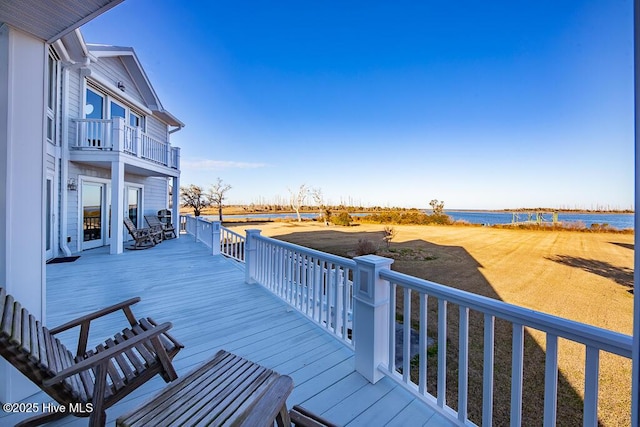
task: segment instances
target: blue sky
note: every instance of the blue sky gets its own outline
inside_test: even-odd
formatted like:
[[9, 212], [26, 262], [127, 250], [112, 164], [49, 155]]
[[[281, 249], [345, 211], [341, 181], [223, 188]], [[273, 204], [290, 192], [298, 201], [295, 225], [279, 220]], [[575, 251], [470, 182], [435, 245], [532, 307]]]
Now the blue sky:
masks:
[[445, 207], [494, 209], [524, 207], [589, 208], [604, 206], [627, 208], [633, 207], [633, 45], [631, 0], [537, 1], [407, 1], [363, 2], [316, 1], [246, 2], [157, 0], [128, 0], [81, 28], [87, 42], [134, 47], [164, 107], [186, 123], [186, 128], [172, 135], [172, 143], [182, 149], [182, 186], [193, 183], [207, 188], [219, 177], [231, 186], [228, 203], [269, 202], [288, 199], [288, 193], [303, 184], [321, 189], [327, 202], [387, 206], [426, 207], [431, 199], [445, 200]]

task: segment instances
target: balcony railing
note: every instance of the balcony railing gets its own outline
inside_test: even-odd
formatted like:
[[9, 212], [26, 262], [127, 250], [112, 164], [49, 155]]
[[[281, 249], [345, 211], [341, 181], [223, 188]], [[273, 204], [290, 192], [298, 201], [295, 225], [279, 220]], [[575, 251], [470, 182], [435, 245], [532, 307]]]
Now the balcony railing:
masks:
[[[541, 425], [556, 425], [558, 404], [559, 365], [559, 339], [583, 346], [585, 352], [583, 425], [598, 426], [599, 365], [602, 352], [632, 359], [632, 337], [589, 325], [550, 315], [392, 271], [390, 267], [394, 260], [375, 256], [358, 257], [352, 260], [261, 236], [259, 230], [247, 230], [247, 238], [243, 241], [246, 283], [260, 283], [355, 350], [356, 369], [372, 383], [389, 376], [458, 425], [475, 425], [468, 415], [469, 402], [479, 397], [469, 395], [470, 319], [471, 313], [482, 318], [482, 406], [481, 425], [493, 425], [494, 393], [497, 389], [510, 388], [509, 417], [512, 426], [522, 426], [524, 368], [526, 364], [525, 337], [528, 329], [540, 331], [546, 338], [543, 372], [544, 404]], [[196, 236], [197, 240], [207, 243], [219, 254], [224, 245], [220, 223], [184, 217], [185, 231]], [[498, 384], [494, 369], [496, 345], [511, 346], [510, 384]], [[451, 304], [458, 310], [457, 348], [449, 348], [448, 309]], [[435, 320], [436, 338], [431, 344], [427, 333], [428, 301], [435, 302], [436, 314]], [[511, 342], [496, 342], [496, 320], [511, 327]], [[447, 399], [448, 377], [453, 371], [457, 378], [457, 396], [453, 406]], [[413, 359], [410, 346], [413, 333], [418, 333], [418, 360]], [[427, 370], [436, 377], [436, 389], [427, 387]], [[429, 348], [437, 350], [434, 366], [427, 366]], [[458, 366], [447, 367], [448, 356], [452, 350]], [[397, 318], [403, 319], [398, 330]], [[396, 333], [402, 334], [402, 340], [397, 340]]]
[[143, 132], [138, 128], [127, 125], [122, 117], [109, 120], [99, 119], [73, 119], [76, 127], [76, 139], [71, 145], [71, 149], [82, 150], [99, 150], [123, 152], [145, 160], [175, 169], [179, 169], [180, 152], [178, 147], [172, 147], [170, 143], [156, 139]]

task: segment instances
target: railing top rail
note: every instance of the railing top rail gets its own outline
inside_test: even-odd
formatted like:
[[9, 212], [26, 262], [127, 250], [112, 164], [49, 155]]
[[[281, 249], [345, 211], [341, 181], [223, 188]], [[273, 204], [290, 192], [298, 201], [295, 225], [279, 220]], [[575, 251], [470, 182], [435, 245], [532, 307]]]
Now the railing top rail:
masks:
[[632, 353], [632, 337], [627, 335], [529, 309], [432, 282], [390, 270], [383, 270], [380, 274], [381, 278], [419, 292], [425, 293], [474, 310], [494, 315], [517, 324], [521, 324], [587, 345], [593, 346], [624, 357], [630, 358]]
[[316, 250], [308, 248], [302, 246], [287, 242], [260, 235], [257, 235], [257, 239], [279, 246], [291, 249], [303, 254], [317, 258], [320, 258], [351, 269], [355, 269], [357, 263], [351, 259], [339, 256]]
[[225, 227], [221, 226], [221, 231], [232, 235], [240, 238], [244, 238], [246, 237], [232, 230]]

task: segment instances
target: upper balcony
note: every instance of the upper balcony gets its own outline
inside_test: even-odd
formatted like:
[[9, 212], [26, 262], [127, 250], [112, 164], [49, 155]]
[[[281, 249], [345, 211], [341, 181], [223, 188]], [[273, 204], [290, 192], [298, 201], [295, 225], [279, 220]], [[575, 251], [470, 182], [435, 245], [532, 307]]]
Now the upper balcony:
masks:
[[119, 159], [130, 165], [135, 165], [137, 173], [144, 175], [155, 175], [178, 176], [180, 168], [180, 148], [171, 146], [170, 142], [157, 139], [144, 132], [139, 128], [128, 125], [123, 118], [117, 117], [112, 119], [71, 119], [75, 126], [76, 138], [70, 143], [71, 153], [71, 160], [89, 162], [109, 162]]

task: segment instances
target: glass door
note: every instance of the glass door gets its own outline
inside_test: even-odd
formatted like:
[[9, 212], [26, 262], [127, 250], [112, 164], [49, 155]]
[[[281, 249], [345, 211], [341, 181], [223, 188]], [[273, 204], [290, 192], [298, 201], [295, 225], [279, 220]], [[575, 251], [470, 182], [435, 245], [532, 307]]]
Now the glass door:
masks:
[[[144, 228], [142, 217], [142, 187], [126, 186], [125, 199], [124, 205], [126, 210], [124, 213], [125, 217], [129, 218], [137, 228]], [[124, 231], [124, 241], [128, 241], [132, 239], [126, 228]]]
[[82, 223], [81, 227], [82, 233], [82, 250], [103, 246], [105, 243], [107, 226], [105, 228], [106, 184], [94, 182], [83, 181], [82, 186]]

